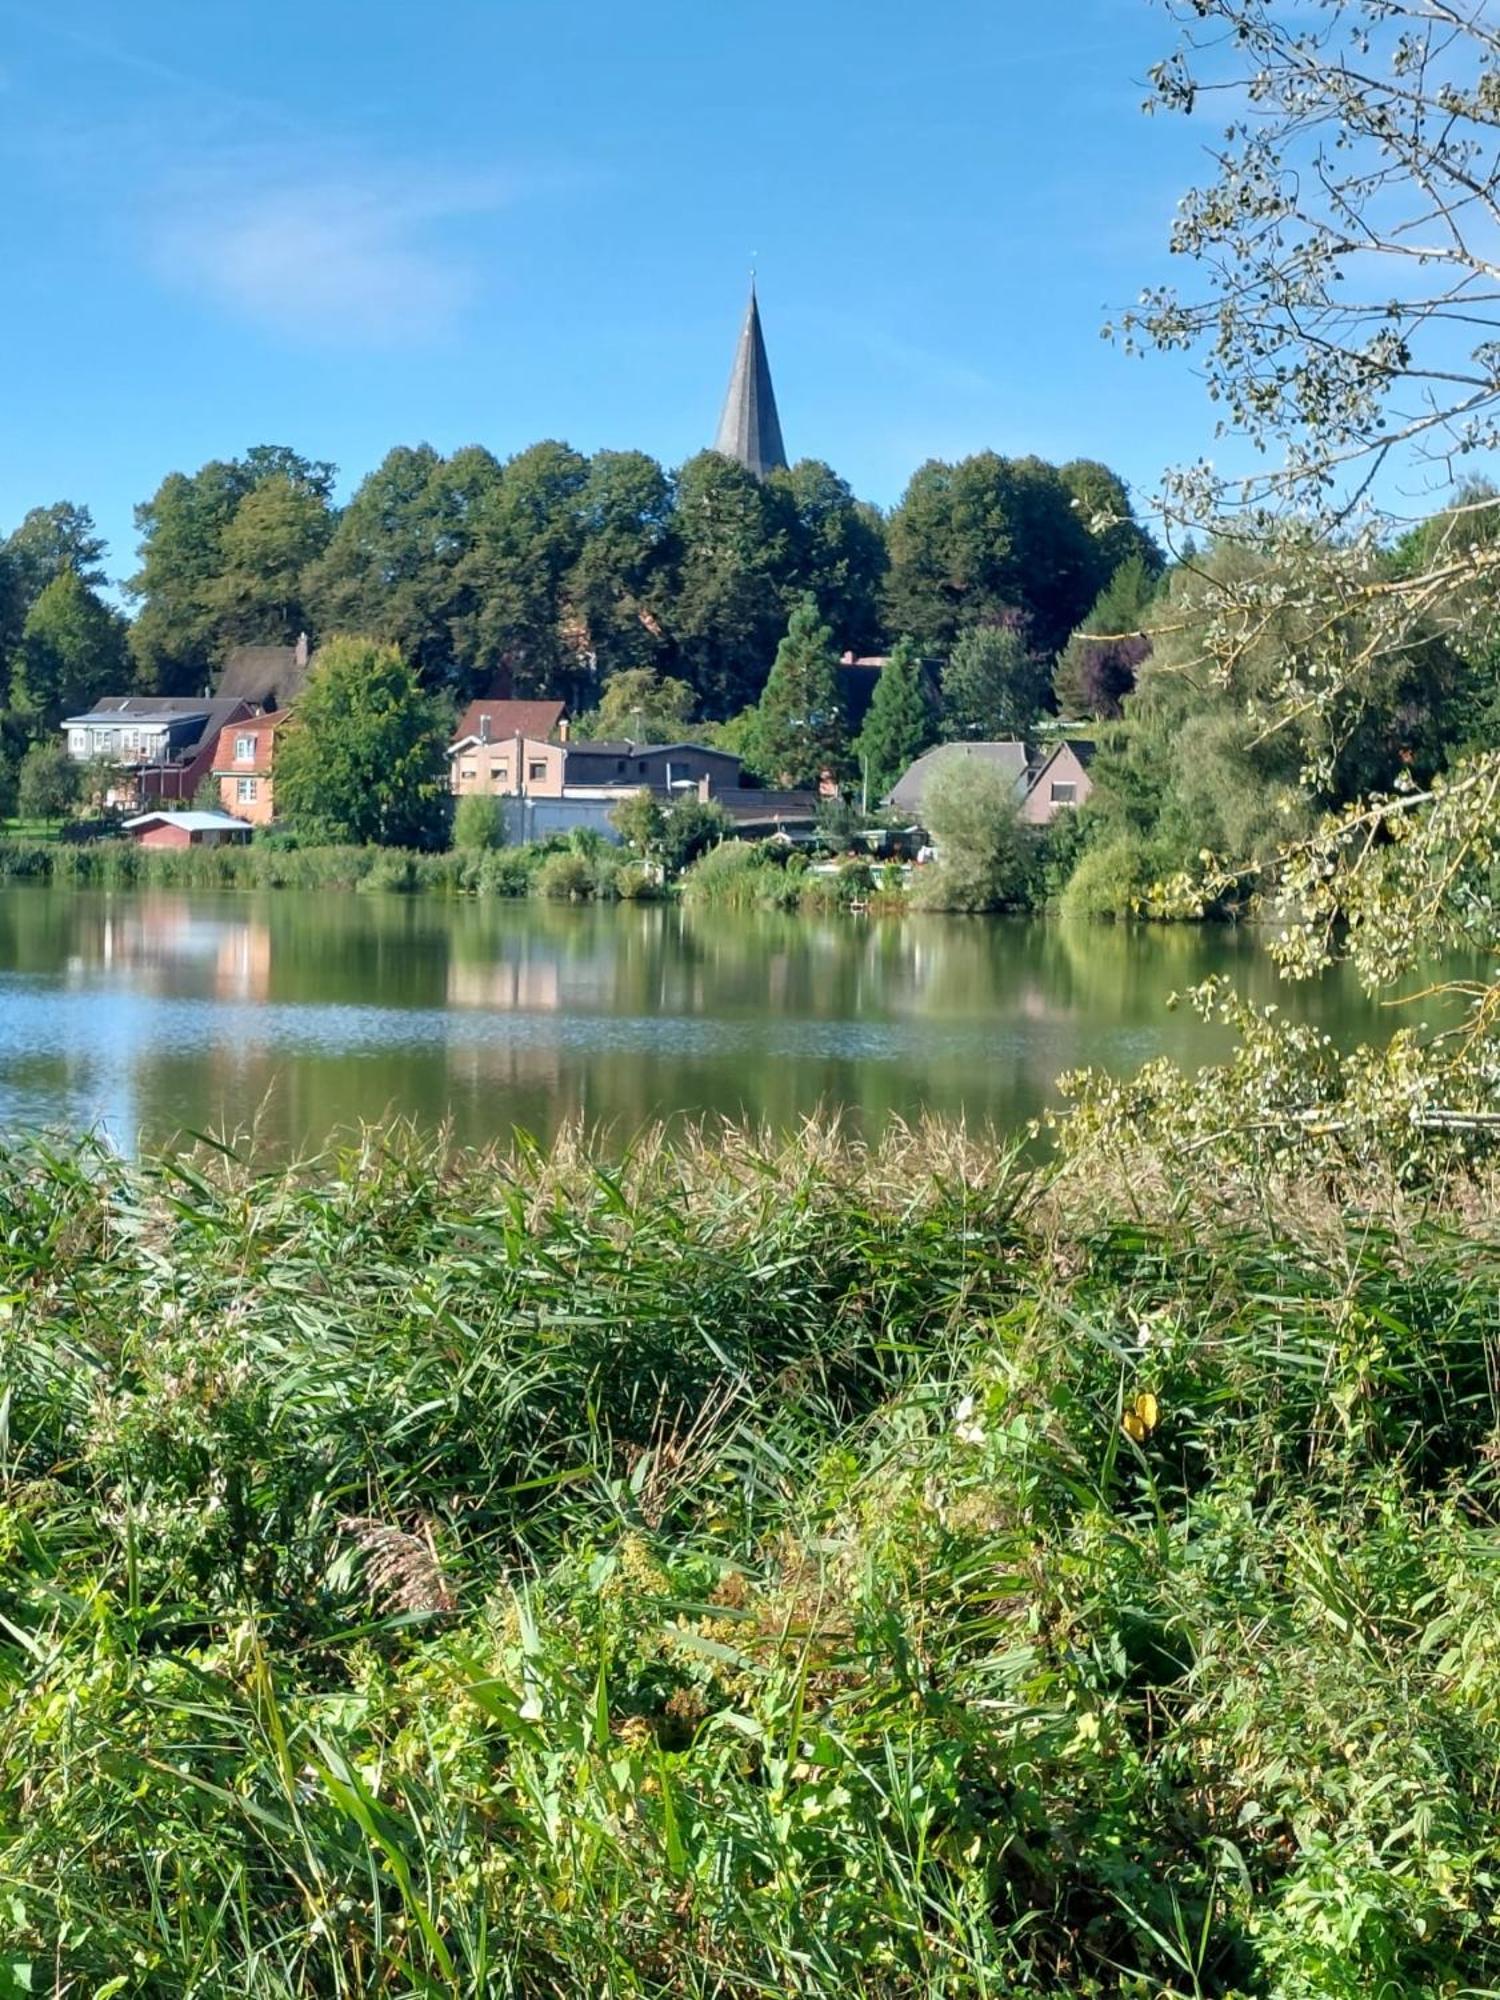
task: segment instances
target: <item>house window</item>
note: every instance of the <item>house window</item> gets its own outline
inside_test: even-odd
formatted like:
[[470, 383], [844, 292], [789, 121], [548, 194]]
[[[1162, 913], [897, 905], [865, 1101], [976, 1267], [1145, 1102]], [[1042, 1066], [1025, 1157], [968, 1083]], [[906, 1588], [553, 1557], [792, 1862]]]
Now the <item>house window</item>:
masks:
[[242, 776], [236, 779], [236, 800], [241, 803], [254, 803], [258, 795], [258, 782], [256, 778]]
[[1050, 785], [1050, 798], [1052, 803], [1074, 803], [1076, 799], [1076, 783], [1068, 781], [1053, 781]]
[[235, 762], [253, 762], [256, 754], [256, 740], [253, 734], [236, 735], [234, 750]]
[[504, 762], [491, 764], [490, 771], [491, 782], [504, 783], [508, 777], [508, 765]]
[[473, 765], [460, 767], [460, 778], [467, 780], [471, 780], [476, 776], [476, 771]]
[[627, 763], [625, 759], [618, 759], [616, 765], [617, 774], [624, 774], [627, 768]]
[[639, 774], [645, 774], [648, 768], [646, 760], [638, 760], [637, 765], [637, 770]]
[[71, 731], [69, 737], [69, 744], [70, 754], [76, 758], [81, 758], [86, 754], [87, 744], [87, 733], [83, 731]]
[[546, 760], [530, 760], [528, 764], [528, 780], [533, 782], [545, 780], [547, 773]]

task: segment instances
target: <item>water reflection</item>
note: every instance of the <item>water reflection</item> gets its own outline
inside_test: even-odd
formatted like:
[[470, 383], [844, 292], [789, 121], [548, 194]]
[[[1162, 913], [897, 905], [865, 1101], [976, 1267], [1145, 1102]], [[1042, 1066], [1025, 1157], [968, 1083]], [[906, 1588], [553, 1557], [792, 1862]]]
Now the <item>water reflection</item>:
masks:
[[0, 891], [0, 1115], [6, 1123], [103, 1124], [120, 1144], [255, 1127], [261, 1145], [299, 1151], [360, 1120], [399, 1113], [448, 1124], [465, 1140], [503, 1137], [517, 1123], [545, 1139], [566, 1119], [584, 1118], [626, 1133], [657, 1117], [720, 1112], [789, 1127], [819, 1105], [843, 1109], [863, 1129], [929, 1109], [1013, 1130], [1047, 1103], [1058, 1072], [1089, 1063], [1125, 1070], [1164, 1050], [1193, 1063], [1222, 1052], [1223, 1033], [1166, 1006], [1167, 996], [1216, 971], [1243, 991], [1329, 1025], [1344, 1041], [1382, 1036], [1391, 1025], [1345, 979], [1286, 989], [1249, 936], [1221, 931], [1158, 931], [940, 919], [901, 922], [734, 916], [660, 908], [463, 904], [382, 896], [105, 894], [21, 887]]

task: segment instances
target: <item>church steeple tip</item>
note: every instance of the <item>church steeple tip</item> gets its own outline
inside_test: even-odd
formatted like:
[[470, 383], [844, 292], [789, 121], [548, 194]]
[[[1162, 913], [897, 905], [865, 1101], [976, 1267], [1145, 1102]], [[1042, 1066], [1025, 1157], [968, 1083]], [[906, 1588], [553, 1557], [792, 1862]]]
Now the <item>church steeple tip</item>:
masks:
[[752, 268], [748, 304], [715, 443], [715, 450], [741, 463], [758, 478], [787, 463], [758, 307], [755, 274]]

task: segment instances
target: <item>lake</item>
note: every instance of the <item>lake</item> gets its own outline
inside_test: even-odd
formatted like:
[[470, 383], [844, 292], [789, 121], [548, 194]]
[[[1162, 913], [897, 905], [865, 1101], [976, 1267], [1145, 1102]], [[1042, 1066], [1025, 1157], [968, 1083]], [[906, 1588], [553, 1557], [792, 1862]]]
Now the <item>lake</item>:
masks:
[[627, 1134], [653, 1119], [722, 1112], [785, 1128], [820, 1108], [841, 1110], [860, 1131], [928, 1110], [1013, 1132], [1051, 1101], [1058, 1072], [1089, 1064], [1126, 1072], [1163, 1051], [1192, 1064], [1216, 1057], [1227, 1039], [1166, 999], [1209, 973], [1227, 973], [1241, 990], [1327, 1024], [1343, 1041], [1384, 1036], [1392, 1023], [1341, 973], [1313, 988], [1283, 987], [1251, 934], [1216, 928], [1148, 929], [984, 919], [870, 920], [738, 915], [639, 905], [571, 906], [319, 893], [92, 892], [24, 886], [0, 890], [0, 1118], [5, 1126], [99, 1127], [125, 1149], [201, 1132], [250, 1133], [268, 1153], [306, 1151], [363, 1121], [404, 1113], [475, 1142], [507, 1137], [516, 1125], [543, 1139], [574, 1118]]

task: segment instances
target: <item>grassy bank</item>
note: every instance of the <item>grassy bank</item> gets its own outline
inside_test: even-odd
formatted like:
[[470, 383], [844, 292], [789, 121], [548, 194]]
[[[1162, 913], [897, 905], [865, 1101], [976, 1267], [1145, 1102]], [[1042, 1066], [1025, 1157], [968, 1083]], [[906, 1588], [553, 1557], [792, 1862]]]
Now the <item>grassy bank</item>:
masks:
[[542, 843], [484, 851], [419, 852], [370, 846], [294, 848], [269, 842], [211, 848], [147, 849], [123, 839], [82, 843], [0, 841], [0, 881], [30, 880], [77, 886], [114, 887], [196, 887], [208, 889], [332, 889], [501, 897], [638, 896], [648, 887], [618, 849], [579, 853], [564, 846]]
[[[195, 887], [207, 889], [332, 889], [507, 898], [537, 896], [555, 900], [641, 900], [664, 894], [652, 876], [624, 850], [598, 841], [555, 841], [492, 849], [428, 853], [373, 847], [297, 848], [271, 843], [173, 850], [147, 849], [122, 839], [82, 843], [0, 840], [0, 881], [36, 881], [83, 887]], [[858, 905], [891, 910], [904, 907], [904, 897], [863, 864], [844, 869], [835, 877], [809, 872], [803, 855], [773, 859], [762, 847], [726, 842], [684, 873], [681, 892], [687, 900], [719, 908], [803, 910], [819, 914]]]
[[1500, 1976], [1494, 1774], [1500, 1754], [1500, 1571], [1495, 1564], [1500, 1242], [1474, 1202], [1438, 1214], [1339, 1212], [1320, 1191], [1296, 1232], [1224, 1217], [1213, 1232], [1147, 1213], [1112, 1223], [1090, 1197], [935, 1128], [862, 1151], [821, 1130], [779, 1149], [738, 1134], [642, 1146], [607, 1170], [579, 1150], [451, 1159], [400, 1135], [270, 1175], [213, 1156], [193, 1167], [27, 1145], [0, 1155], [0, 1991], [136, 1995], [623, 1995], [1402, 1994], [1493, 1990]]

